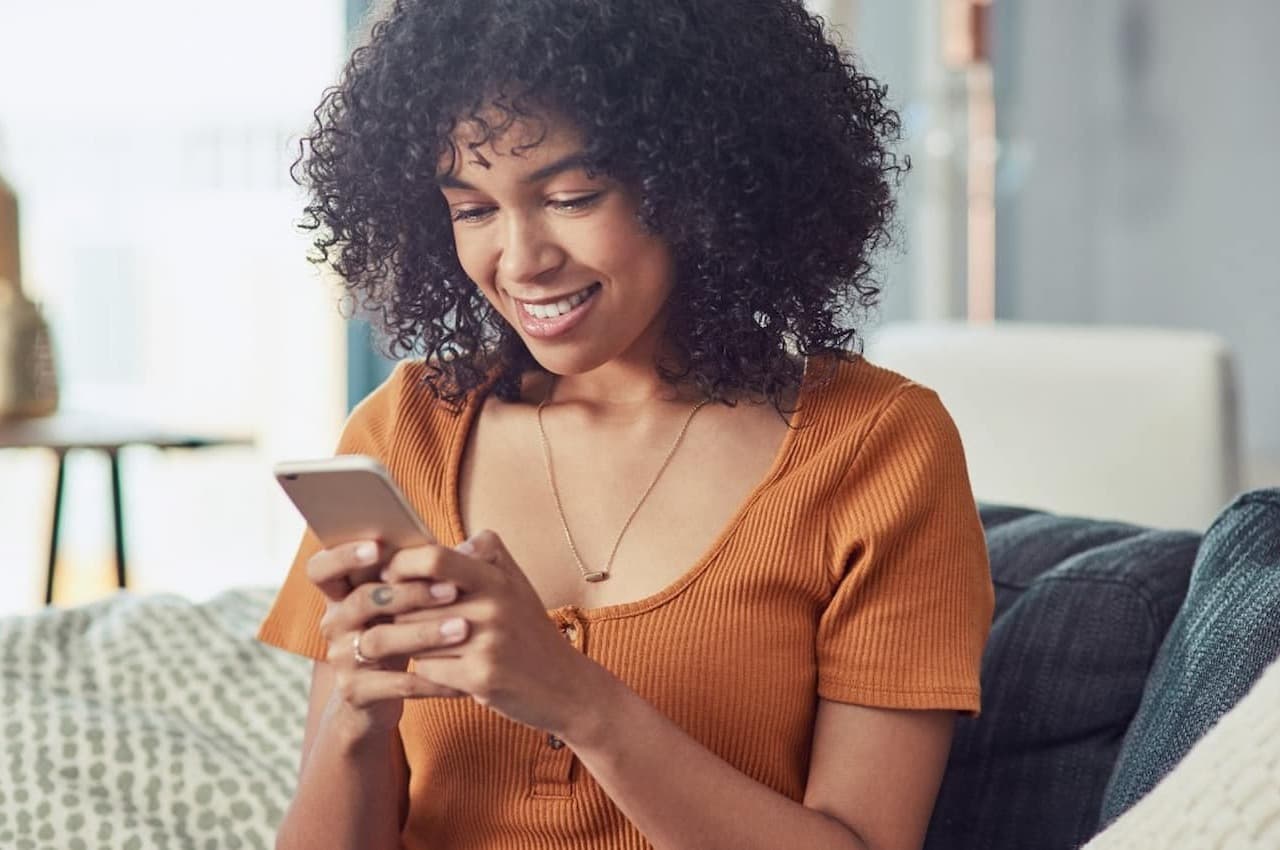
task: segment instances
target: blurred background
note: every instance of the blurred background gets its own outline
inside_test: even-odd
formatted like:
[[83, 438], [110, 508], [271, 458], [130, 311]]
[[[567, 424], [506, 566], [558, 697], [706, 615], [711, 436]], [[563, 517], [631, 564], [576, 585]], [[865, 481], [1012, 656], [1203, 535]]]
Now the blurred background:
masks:
[[[366, 0], [228, 0], [215, 4], [146, 0], [44, 4], [0, 0], [0, 176], [17, 222], [16, 257], [0, 275], [15, 280], [46, 321], [58, 377], [58, 415], [199, 437], [203, 448], [160, 448], [139, 441], [116, 450], [131, 589], [203, 597], [228, 587], [279, 583], [302, 528], [269, 474], [274, 460], [329, 454], [347, 410], [388, 372], [360, 324], [341, 318], [332, 281], [305, 261], [307, 241], [296, 229], [304, 200], [286, 172], [323, 89], [334, 82]], [[1058, 331], [1117, 331], [1120, 347], [1102, 363], [1109, 375], [1131, 361], [1150, 371], [1137, 380], [1162, 400], [1195, 386], [1184, 405], [1127, 431], [1120, 458], [1184, 426], [1197, 437], [1167, 446], [1161, 475], [1122, 470], [1157, 497], [1199, 488], [1202, 503], [1222, 504], [1239, 488], [1280, 484], [1280, 220], [1278, 57], [1271, 43], [1280, 26], [1280, 6], [1269, 0], [1226, 0], [1211, 7], [1188, 0], [834, 0], [810, 3], [889, 91], [904, 117], [904, 151], [915, 163], [901, 194], [902, 245], [881, 259], [889, 294], [869, 336], [884, 332], [886, 362], [927, 348], [958, 352], [976, 331], [999, 363], [1085, 360], [1037, 346]], [[0, 612], [35, 611], [43, 605], [56, 482], [54, 451], [0, 447], [0, 564], [8, 581]], [[110, 453], [67, 449], [54, 600], [68, 606], [109, 593], [116, 583]], [[1015, 423], [1052, 419], [1040, 444], [1118, 442], [1125, 415], [1111, 400], [1136, 394], [1116, 384], [1099, 414], [1099, 392], [1054, 393], [1065, 414], [1044, 406], [1009, 413]], [[999, 485], [980, 444], [999, 424], [962, 422], [966, 393], [990, 368], [938, 378], [944, 399], [957, 412], [981, 497], [1032, 504], [1040, 494]], [[1164, 524], [1202, 525], [1213, 515], [1200, 507], [1147, 514], [1105, 501], [1119, 466], [1085, 470], [1098, 493], [1052, 507]], [[1209, 354], [1208, 379], [1177, 345], [1152, 363], [1140, 330], [1180, 332]], [[1174, 473], [1208, 456], [1216, 460], [1206, 485]], [[1008, 344], [1004, 329], [1030, 327], [1037, 341]], [[1003, 379], [989, 382], [1004, 399], [1013, 394]]]

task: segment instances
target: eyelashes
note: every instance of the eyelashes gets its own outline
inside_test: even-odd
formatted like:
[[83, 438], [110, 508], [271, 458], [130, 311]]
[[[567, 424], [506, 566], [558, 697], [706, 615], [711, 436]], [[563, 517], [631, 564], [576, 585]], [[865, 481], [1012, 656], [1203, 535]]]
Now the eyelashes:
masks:
[[553, 207], [561, 211], [572, 212], [589, 208], [595, 205], [603, 196], [603, 192], [595, 192], [584, 195], [562, 200], [547, 202]]
[[[548, 207], [557, 211], [567, 213], [575, 213], [589, 209], [598, 204], [605, 194], [602, 190], [565, 199], [552, 199], [545, 202]], [[491, 216], [498, 208], [493, 205], [479, 205], [456, 208], [451, 211], [450, 217], [453, 222], [462, 223], [476, 223], [484, 220]]]
[[454, 222], [472, 222], [479, 221], [491, 214], [495, 208], [492, 207], [470, 207], [452, 210], [450, 218]]

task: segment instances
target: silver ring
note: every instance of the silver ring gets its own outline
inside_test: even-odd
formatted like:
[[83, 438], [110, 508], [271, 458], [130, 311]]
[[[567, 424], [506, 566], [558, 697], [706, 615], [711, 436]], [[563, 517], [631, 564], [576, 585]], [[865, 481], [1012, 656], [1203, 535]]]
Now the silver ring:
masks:
[[365, 631], [363, 630], [356, 633], [353, 637], [352, 645], [353, 647], [353, 658], [357, 666], [362, 667], [367, 667], [375, 664], [375, 660], [364, 655], [361, 650], [361, 641]]

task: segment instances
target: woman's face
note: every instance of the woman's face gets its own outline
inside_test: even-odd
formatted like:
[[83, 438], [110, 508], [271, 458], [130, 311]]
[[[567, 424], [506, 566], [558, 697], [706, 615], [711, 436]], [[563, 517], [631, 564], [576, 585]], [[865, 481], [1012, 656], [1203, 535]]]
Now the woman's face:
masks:
[[[496, 309], [515, 328], [539, 363], [554, 374], [581, 374], [617, 361], [652, 367], [662, 340], [663, 309], [673, 285], [673, 263], [667, 243], [644, 229], [637, 219], [635, 198], [619, 184], [603, 175], [589, 176], [582, 165], [579, 134], [561, 123], [516, 123], [501, 136], [474, 149], [468, 146], [475, 128], [465, 126], [454, 136], [457, 154], [451, 171], [436, 176], [450, 211], [457, 253], [463, 269]], [[538, 139], [545, 132], [537, 146], [521, 149], [521, 145]]]

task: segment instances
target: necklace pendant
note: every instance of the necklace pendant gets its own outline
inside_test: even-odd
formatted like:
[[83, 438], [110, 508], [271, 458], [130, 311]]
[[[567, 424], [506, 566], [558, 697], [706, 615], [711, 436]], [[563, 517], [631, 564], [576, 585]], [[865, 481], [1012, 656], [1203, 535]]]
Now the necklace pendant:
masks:
[[710, 399], [704, 399], [696, 404], [689, 413], [657, 472], [632, 509], [615, 539], [603, 570], [588, 571], [577, 549], [565, 515], [554, 473], [549, 443], [543, 424], [542, 414], [554, 388], [554, 382], [537, 407], [535, 416], [549, 488], [564, 534], [567, 545], [585, 581], [593, 583], [601, 582], [607, 579], [620, 543], [635, 516], [655, 486], [670, 462], [697, 412], [708, 403]]

